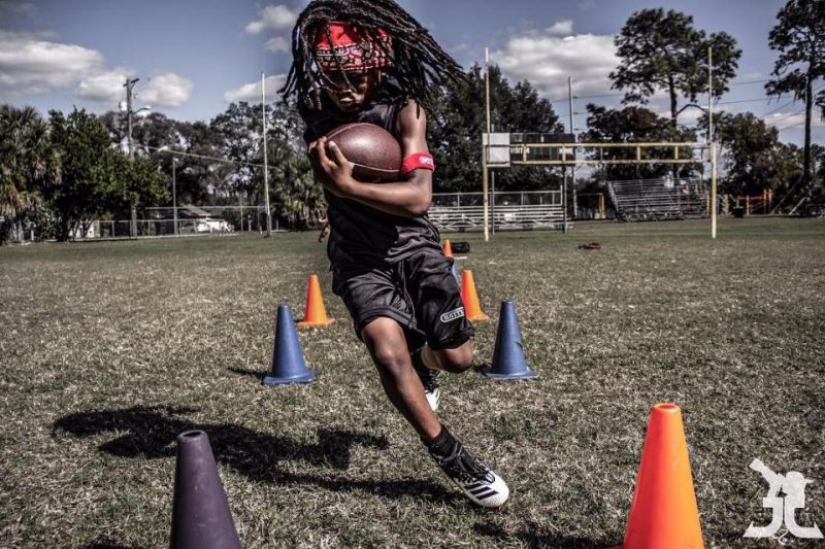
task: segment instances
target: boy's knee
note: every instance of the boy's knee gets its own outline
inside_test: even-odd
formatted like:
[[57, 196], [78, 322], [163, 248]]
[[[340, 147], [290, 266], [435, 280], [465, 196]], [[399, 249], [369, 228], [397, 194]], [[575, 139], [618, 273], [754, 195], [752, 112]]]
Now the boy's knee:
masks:
[[379, 344], [370, 349], [373, 360], [379, 368], [391, 372], [396, 372], [403, 368], [410, 359], [406, 350], [400, 352], [398, 346], [383, 344]]
[[453, 349], [446, 349], [435, 352], [439, 362], [440, 369], [453, 373], [463, 373], [472, 367], [473, 361], [473, 350], [472, 346], [469, 342]]
[[385, 322], [384, 318], [369, 324], [361, 334], [375, 364], [381, 371], [396, 375], [403, 370], [405, 366], [410, 360], [403, 337], [399, 335], [400, 331], [390, 322]]

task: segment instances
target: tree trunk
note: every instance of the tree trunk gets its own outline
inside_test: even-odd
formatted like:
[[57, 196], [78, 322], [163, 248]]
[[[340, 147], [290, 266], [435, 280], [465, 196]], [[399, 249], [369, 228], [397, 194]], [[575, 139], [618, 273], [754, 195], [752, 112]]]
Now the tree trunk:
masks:
[[677, 120], [677, 101], [678, 99], [675, 88], [675, 84], [673, 80], [673, 76], [669, 74], [668, 79], [668, 88], [670, 100], [671, 122], [671, 126], [675, 133], [677, 129], [678, 125]]
[[[670, 74], [668, 78], [670, 98], [671, 120], [671, 128], [675, 137], [678, 128], [677, 113], [677, 96], [675, 88], [675, 84], [673, 80], [673, 76]], [[679, 165], [674, 163], [672, 166], [672, 175], [675, 182], [678, 178]]]
[[813, 81], [814, 77], [812, 69], [816, 61], [812, 58], [809, 64], [805, 94], [805, 129], [803, 159], [803, 187], [806, 193], [810, 191], [809, 187], [810, 181], [811, 159], [811, 129], [813, 98]]

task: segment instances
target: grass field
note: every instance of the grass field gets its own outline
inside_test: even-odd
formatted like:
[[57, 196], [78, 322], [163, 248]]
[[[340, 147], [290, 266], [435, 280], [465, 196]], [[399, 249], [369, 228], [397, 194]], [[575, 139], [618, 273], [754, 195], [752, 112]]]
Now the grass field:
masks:
[[[713, 242], [708, 221], [635, 224], [583, 223], [568, 232], [497, 233], [487, 244], [477, 235], [444, 235], [473, 245], [458, 267], [472, 270], [482, 305], [492, 321], [477, 324], [476, 364], [490, 364], [500, 301], [514, 300], [528, 362], [542, 377], [533, 383], [496, 383], [475, 371], [445, 378], [440, 415], [459, 437], [509, 482], [513, 497], [502, 510], [477, 510], [434, 468], [414, 433], [387, 403], [365, 350], [356, 339], [342, 303], [330, 292], [325, 254], [314, 233], [81, 244], [46, 244], [0, 248], [0, 547], [148, 548], [169, 546], [177, 433], [196, 427], [208, 432], [239, 534], [245, 547], [493, 547], [600, 548], [622, 542], [651, 404], [674, 401], [682, 408], [706, 547], [780, 547], [779, 540], [745, 541], [741, 536], [750, 523], [767, 525], [771, 514], [761, 508], [768, 484], [747, 465], [756, 457], [778, 472], [798, 471], [816, 482], [806, 487], [807, 509], [796, 513], [799, 525], [825, 524], [825, 220], [724, 219]], [[339, 320], [331, 327], [298, 332], [306, 362], [318, 373], [315, 383], [300, 386], [263, 387], [260, 381], [270, 368], [276, 309], [286, 302], [302, 317], [308, 275], [320, 275], [328, 314]], [[825, 545], [788, 537], [784, 541], [795, 548]], [[577, 244], [599, 240], [602, 250], [580, 250]]]

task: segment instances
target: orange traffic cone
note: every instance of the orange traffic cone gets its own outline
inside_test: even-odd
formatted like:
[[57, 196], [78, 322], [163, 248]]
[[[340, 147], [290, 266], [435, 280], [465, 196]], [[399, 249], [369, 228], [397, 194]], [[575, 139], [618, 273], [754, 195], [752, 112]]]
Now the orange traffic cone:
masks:
[[453, 256], [451, 243], [449, 239], [444, 240], [443, 248], [443, 252], [445, 256], [445, 257], [452, 258]]
[[662, 403], [652, 407], [634, 494], [622, 549], [704, 549], [698, 510], [680, 409], [676, 404]]
[[472, 322], [489, 320], [489, 318], [481, 309], [478, 296], [476, 290], [472, 271], [466, 269], [462, 274], [461, 295], [465, 310], [466, 318]]
[[307, 291], [306, 306], [305, 315], [302, 321], [296, 323], [300, 327], [318, 327], [327, 326], [335, 320], [328, 318], [325, 309], [321, 292], [319, 280], [317, 275], [312, 274], [309, 279]]

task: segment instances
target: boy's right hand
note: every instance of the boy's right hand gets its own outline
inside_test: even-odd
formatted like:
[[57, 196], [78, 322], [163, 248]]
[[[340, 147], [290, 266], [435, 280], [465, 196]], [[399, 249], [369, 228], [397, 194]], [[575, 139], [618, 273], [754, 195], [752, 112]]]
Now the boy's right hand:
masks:
[[339, 148], [324, 136], [308, 144], [307, 154], [310, 160], [315, 176], [329, 191], [338, 196], [347, 196], [349, 189], [354, 183], [352, 176], [352, 167]]

